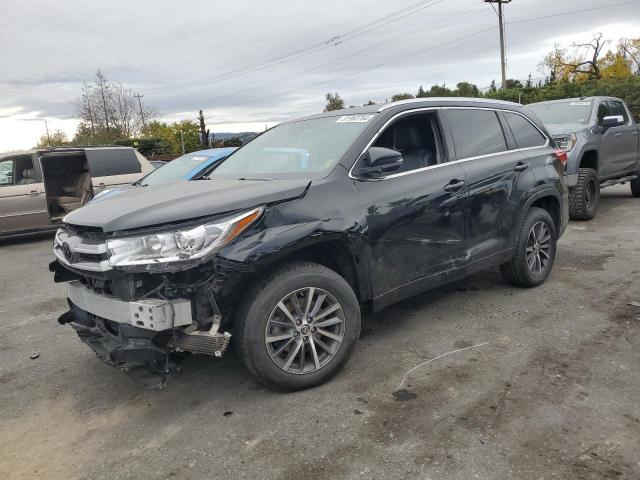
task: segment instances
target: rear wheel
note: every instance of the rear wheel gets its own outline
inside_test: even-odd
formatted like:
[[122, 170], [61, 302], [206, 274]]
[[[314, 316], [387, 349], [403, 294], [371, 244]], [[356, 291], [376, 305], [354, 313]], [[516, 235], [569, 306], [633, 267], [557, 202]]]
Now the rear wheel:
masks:
[[631, 192], [634, 197], [640, 197], [640, 172], [638, 172], [638, 178], [635, 179], [630, 181], [631, 191]]
[[569, 202], [570, 218], [574, 220], [591, 220], [596, 214], [599, 207], [600, 195], [600, 185], [597, 173], [595, 170], [588, 168], [580, 168], [578, 174], [578, 180], [576, 185], [569, 193]]
[[352, 353], [360, 331], [360, 312], [358, 300], [347, 281], [335, 272], [321, 265], [306, 262], [288, 265], [275, 272], [253, 287], [236, 320], [235, 337], [241, 358], [249, 370], [260, 382], [273, 389], [284, 391], [294, 391], [312, 387], [324, 383], [340, 370]]
[[500, 267], [503, 277], [511, 284], [524, 287], [534, 287], [543, 283], [550, 273], [554, 263], [556, 250], [557, 233], [555, 224], [551, 216], [546, 210], [534, 207], [527, 214], [516, 239], [515, 254], [513, 259]]

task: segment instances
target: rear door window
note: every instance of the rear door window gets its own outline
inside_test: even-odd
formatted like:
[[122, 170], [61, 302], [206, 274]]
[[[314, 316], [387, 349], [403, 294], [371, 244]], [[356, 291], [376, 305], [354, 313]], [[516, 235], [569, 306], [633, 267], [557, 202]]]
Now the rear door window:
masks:
[[507, 146], [504, 134], [496, 112], [492, 110], [472, 109], [447, 109], [445, 115], [453, 140], [457, 158], [462, 159], [503, 152], [507, 150]]
[[85, 151], [92, 177], [99, 177], [137, 173], [141, 173], [141, 166], [133, 149], [88, 149]]
[[517, 148], [529, 148], [542, 146], [546, 144], [547, 139], [531, 122], [521, 115], [509, 112], [504, 112], [504, 116], [515, 138]]

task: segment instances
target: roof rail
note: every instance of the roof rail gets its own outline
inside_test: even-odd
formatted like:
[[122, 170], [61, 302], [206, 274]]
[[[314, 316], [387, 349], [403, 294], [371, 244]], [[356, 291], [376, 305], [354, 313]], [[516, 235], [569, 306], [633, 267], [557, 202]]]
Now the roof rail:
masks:
[[428, 102], [466, 102], [487, 103], [502, 104], [515, 106], [520, 104], [513, 102], [495, 99], [488, 99], [473, 97], [422, 97], [420, 98], [406, 99], [388, 103], [381, 105], [377, 112], [379, 112], [397, 105]]

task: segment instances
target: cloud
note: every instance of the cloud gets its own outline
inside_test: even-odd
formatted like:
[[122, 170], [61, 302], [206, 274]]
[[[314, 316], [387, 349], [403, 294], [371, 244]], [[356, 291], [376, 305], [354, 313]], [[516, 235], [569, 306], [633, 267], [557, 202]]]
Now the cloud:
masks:
[[[71, 135], [75, 126], [73, 100], [79, 95], [82, 81], [91, 81], [98, 67], [111, 79], [145, 94], [144, 101], [156, 106], [167, 119], [193, 118], [202, 107], [213, 130], [233, 126], [260, 125], [322, 110], [326, 91], [339, 91], [348, 105], [383, 100], [400, 91], [414, 92], [421, 83], [425, 88], [435, 83], [453, 85], [461, 80], [471, 81], [482, 87], [499, 77], [497, 18], [491, 7], [480, 0], [432, 0], [420, 2], [421, 6], [363, 29], [357, 28], [418, 3], [414, 0], [395, 1], [365, 0], [311, 2], [223, 0], [214, 3], [201, 1], [157, 2], [151, 0], [99, 2], [68, 0], [63, 2], [4, 0], [0, 26], [0, 44], [8, 46], [0, 51], [0, 108], [3, 130], [0, 140], [0, 150], [33, 145], [39, 135], [18, 118], [26, 112], [50, 119], [50, 128], [61, 128]], [[587, 40], [593, 32], [601, 31], [609, 38], [636, 36], [640, 26], [640, 10], [637, 5], [612, 6], [625, 0], [564, 0], [539, 0], [535, 2], [513, 2], [505, 7], [507, 22], [546, 16], [550, 18], [507, 25], [508, 71], [511, 78], [538, 77], [537, 63], [556, 41], [567, 44], [575, 40]], [[551, 16], [564, 12], [610, 5], [606, 8], [571, 15]], [[328, 41], [336, 36], [349, 32], [341, 41]], [[278, 58], [274, 66], [266, 67], [267, 61]], [[285, 53], [300, 52], [289, 59]]]

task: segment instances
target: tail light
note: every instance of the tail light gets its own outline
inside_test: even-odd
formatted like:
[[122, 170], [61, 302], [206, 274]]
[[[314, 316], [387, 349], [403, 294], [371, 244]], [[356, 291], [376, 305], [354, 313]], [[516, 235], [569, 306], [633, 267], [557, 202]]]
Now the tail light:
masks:
[[566, 164], [568, 160], [568, 155], [566, 151], [562, 149], [554, 149], [554, 154], [559, 161], [560, 161], [563, 166], [566, 166]]

